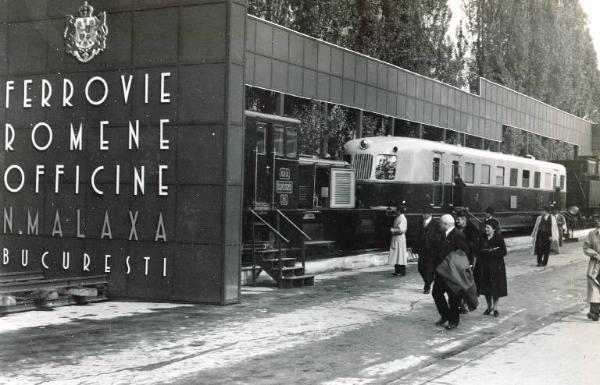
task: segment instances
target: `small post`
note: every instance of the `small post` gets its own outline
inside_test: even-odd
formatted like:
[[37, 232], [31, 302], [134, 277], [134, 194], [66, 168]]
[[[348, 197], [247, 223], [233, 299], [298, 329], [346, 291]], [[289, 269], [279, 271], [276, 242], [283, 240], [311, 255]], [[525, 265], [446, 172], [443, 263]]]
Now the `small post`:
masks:
[[[282, 252], [281, 239], [277, 236], [278, 257], [279, 273], [278, 287], [281, 288], [283, 287], [283, 267]], [[279, 215], [276, 214], [276, 228], [279, 233], [281, 232]]]
[[252, 223], [251, 227], [252, 235], [252, 279], [253, 285], [255, 288], [256, 284], [256, 255], [255, 234], [255, 220], [256, 219], [252, 218]]

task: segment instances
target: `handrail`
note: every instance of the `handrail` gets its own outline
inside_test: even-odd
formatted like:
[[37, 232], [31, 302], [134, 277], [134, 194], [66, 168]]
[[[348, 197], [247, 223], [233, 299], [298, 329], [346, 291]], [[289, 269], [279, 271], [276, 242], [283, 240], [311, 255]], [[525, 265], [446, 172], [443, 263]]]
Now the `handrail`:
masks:
[[290, 240], [285, 237], [274, 228], [251, 208], [247, 209], [258, 219], [264, 224], [276, 235], [287, 243], [290, 243]]
[[473, 219], [480, 225], [482, 224], [482, 221], [473, 214], [467, 209], [466, 209], [462, 211], [464, 212], [462, 213], [466, 213], [469, 217]]
[[308, 240], [313, 240], [304, 232], [292, 221], [282, 212], [278, 209], [276, 209], [276, 212], [284, 218], [290, 224], [301, 234]]

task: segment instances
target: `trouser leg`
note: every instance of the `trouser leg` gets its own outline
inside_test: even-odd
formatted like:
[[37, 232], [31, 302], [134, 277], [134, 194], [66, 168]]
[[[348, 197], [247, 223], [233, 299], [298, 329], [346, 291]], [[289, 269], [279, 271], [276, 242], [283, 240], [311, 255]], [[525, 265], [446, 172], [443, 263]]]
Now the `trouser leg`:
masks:
[[590, 303], [590, 313], [591, 313], [595, 314], [600, 315], [600, 303]]
[[445, 296], [446, 290], [446, 285], [442, 278], [436, 277], [433, 284], [432, 296], [438, 312], [443, 320], [449, 320], [449, 315], [450, 309], [447, 301]]
[[460, 311], [460, 307], [462, 299], [461, 295], [456, 295], [448, 288], [447, 290], [449, 306], [449, 321], [450, 323], [458, 325], [459, 323]]
[[549, 258], [550, 248], [550, 244], [548, 243], [549, 244], [545, 245], [543, 257], [543, 260], [542, 265], [545, 266], [547, 265]]

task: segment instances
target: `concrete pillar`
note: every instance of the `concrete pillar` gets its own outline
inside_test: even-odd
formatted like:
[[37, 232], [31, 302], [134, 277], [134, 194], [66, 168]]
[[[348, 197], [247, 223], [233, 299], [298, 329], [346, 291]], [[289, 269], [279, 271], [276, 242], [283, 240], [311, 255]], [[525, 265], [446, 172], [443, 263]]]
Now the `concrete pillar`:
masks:
[[284, 114], [285, 98], [285, 94], [281, 93], [278, 93], [276, 96], [276, 115], [282, 116], [286, 115]]
[[363, 118], [364, 112], [361, 110], [357, 110], [356, 115], [356, 134], [355, 132], [356, 137], [361, 138], [363, 137]]

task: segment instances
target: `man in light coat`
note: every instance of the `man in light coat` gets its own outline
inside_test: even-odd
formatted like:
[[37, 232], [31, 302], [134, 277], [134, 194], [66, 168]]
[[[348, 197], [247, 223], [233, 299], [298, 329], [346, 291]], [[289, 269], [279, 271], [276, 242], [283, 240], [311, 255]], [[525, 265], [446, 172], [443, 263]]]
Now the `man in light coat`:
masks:
[[535, 224], [534, 229], [531, 235], [533, 239], [533, 251], [536, 256], [537, 254], [537, 266], [546, 266], [548, 262], [551, 245], [553, 250], [557, 252], [559, 251], [558, 242], [558, 228], [555, 217], [550, 214], [550, 210], [548, 206], [544, 206], [541, 210], [541, 213], [538, 217]]
[[590, 310], [587, 316], [590, 320], [597, 321], [600, 319], [600, 284], [598, 280], [598, 276], [600, 272], [600, 215], [596, 215], [594, 216], [596, 228], [590, 231], [583, 245], [583, 251], [590, 259], [587, 272], [587, 290], [588, 302], [590, 302]]

